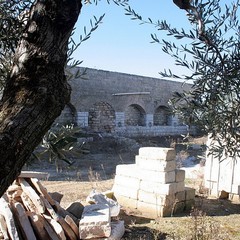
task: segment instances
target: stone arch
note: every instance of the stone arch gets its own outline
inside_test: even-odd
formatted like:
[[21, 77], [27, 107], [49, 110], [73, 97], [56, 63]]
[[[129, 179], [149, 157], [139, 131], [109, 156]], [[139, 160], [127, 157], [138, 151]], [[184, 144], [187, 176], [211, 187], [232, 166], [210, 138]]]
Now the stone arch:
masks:
[[169, 124], [169, 122], [171, 115], [168, 107], [164, 106], [160, 106], [157, 108], [156, 109], [154, 113], [153, 119], [155, 127], [156, 126], [170, 125]]
[[56, 122], [63, 125], [73, 125], [71, 124], [77, 125], [77, 113], [76, 109], [73, 104], [69, 103], [67, 103], [62, 111], [61, 115], [54, 121]]
[[125, 113], [125, 125], [128, 126], [145, 126], [146, 124], [146, 120], [145, 122], [146, 117], [146, 113], [145, 111], [140, 105], [136, 104], [132, 104], [128, 106]]
[[89, 115], [88, 124], [91, 129], [95, 131], [108, 132], [110, 132], [109, 133], [113, 131], [115, 127], [115, 111], [111, 105], [106, 102], [105, 102], [101, 101], [103, 102], [98, 102], [93, 105], [93, 106], [89, 111]]

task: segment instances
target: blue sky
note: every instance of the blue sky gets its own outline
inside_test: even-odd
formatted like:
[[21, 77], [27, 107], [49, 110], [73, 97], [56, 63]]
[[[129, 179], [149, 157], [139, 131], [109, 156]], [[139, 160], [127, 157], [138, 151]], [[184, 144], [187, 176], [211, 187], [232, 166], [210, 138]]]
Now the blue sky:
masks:
[[[84, 26], [90, 29], [89, 20], [94, 16], [98, 17], [105, 13], [106, 14], [100, 27], [94, 32], [89, 40], [85, 41], [73, 55], [75, 59], [84, 60], [81, 66], [86, 67], [121, 72], [160, 78], [159, 72], [169, 68], [179, 75], [187, 73], [185, 68], [180, 68], [174, 65], [174, 60], [163, 52], [160, 45], [150, 43], [152, 40], [150, 36], [151, 33], [158, 33], [159, 39], [166, 38], [166, 34], [161, 31], [157, 31], [152, 25], [140, 25], [138, 21], [131, 20], [129, 16], [126, 16], [123, 8], [115, 5], [115, 3], [107, 4], [105, 0], [101, 0], [97, 6], [90, 4], [84, 6], [76, 26], [76, 30], [74, 38], [77, 42], [79, 35], [83, 33]], [[150, 17], [153, 20], [165, 20], [173, 26], [178, 27], [189, 28], [190, 26], [186, 16], [186, 12], [177, 8], [171, 0], [129, 0], [131, 7], [144, 18]]]

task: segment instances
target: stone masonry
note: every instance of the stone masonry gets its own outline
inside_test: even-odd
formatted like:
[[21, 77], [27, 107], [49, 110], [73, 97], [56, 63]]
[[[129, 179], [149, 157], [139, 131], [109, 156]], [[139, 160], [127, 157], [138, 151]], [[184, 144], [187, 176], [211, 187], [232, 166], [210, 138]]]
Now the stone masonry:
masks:
[[[90, 131], [105, 133], [115, 134], [123, 136], [147, 136], [170, 135], [176, 135], [187, 134], [189, 129], [177, 116], [170, 114], [169, 109], [169, 101], [172, 97], [174, 92], [181, 92], [191, 90], [192, 84], [183, 84], [180, 82], [134, 75], [94, 69], [87, 69], [84, 78], [77, 77], [73, 78], [69, 81], [72, 89], [71, 100], [66, 106], [61, 115], [56, 121], [61, 124], [73, 124]], [[71, 71], [74, 77], [78, 71], [85, 72], [84, 68], [73, 68]], [[195, 129], [190, 129], [193, 133]]]
[[114, 194], [120, 204], [124, 207], [137, 210], [141, 212], [143, 216], [151, 218], [170, 216], [176, 213], [182, 212], [185, 210], [190, 210], [194, 204], [195, 190], [191, 188], [186, 188], [184, 183], [185, 177], [185, 170], [176, 169], [176, 154], [174, 149], [170, 148], [145, 147], [139, 149], [139, 154], [135, 158], [135, 164], [122, 165], [118, 165], [116, 169], [116, 174], [113, 188]]

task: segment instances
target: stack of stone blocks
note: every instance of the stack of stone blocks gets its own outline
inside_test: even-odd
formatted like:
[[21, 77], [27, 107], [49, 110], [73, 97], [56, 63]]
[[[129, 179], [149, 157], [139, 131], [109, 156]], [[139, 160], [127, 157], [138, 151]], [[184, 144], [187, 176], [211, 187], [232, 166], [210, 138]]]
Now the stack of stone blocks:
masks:
[[135, 164], [128, 164], [118, 165], [116, 169], [116, 174], [113, 188], [114, 194], [118, 202], [124, 207], [137, 210], [147, 217], [153, 218], [169, 216], [192, 208], [194, 204], [195, 191], [194, 189], [185, 187], [185, 171], [176, 168], [176, 154], [174, 149], [170, 148], [148, 147], [139, 148], [139, 154], [135, 158]]

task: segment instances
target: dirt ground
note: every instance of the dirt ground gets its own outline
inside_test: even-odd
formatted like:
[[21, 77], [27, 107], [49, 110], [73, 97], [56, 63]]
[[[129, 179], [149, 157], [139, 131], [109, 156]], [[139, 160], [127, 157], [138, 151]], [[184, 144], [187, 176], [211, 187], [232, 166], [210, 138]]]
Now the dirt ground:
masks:
[[[148, 139], [144, 138], [133, 139], [108, 137], [109, 138], [95, 139], [87, 145], [91, 153], [82, 156], [81, 159], [76, 160], [74, 164], [70, 166], [62, 163], [58, 166], [60, 171], [57, 173], [55, 163], [50, 163], [47, 161], [33, 162], [24, 169], [39, 171], [44, 171], [50, 174], [49, 179], [42, 182], [49, 192], [58, 192], [64, 194], [61, 204], [65, 209], [70, 203], [80, 200], [84, 205], [87, 195], [94, 189], [103, 192], [112, 188], [114, 181], [115, 168], [119, 164], [126, 164], [133, 163], [140, 147], [148, 146], [169, 147], [175, 147], [180, 157], [183, 155], [194, 157], [197, 164], [202, 160], [201, 156], [204, 156], [204, 150], [191, 150], [187, 142], [185, 142], [180, 138], [157, 137]], [[186, 186], [194, 187], [197, 193], [195, 207], [192, 212], [187, 212], [167, 218], [155, 219], [147, 219], [139, 213], [123, 208], [119, 217], [125, 221], [126, 231], [123, 239], [139, 239], [143, 240], [147, 239], [151, 240], [158, 239], [197, 239], [240, 239], [240, 205], [238, 199], [231, 201], [227, 199], [218, 199], [208, 197], [205, 190], [202, 185], [202, 175], [200, 174], [198, 178], [191, 179], [187, 178], [185, 182]], [[190, 140], [195, 143], [201, 145], [205, 143], [206, 138], [199, 138]]]

